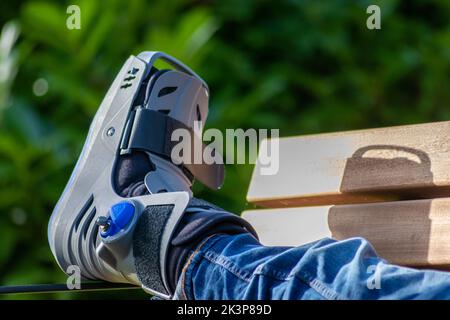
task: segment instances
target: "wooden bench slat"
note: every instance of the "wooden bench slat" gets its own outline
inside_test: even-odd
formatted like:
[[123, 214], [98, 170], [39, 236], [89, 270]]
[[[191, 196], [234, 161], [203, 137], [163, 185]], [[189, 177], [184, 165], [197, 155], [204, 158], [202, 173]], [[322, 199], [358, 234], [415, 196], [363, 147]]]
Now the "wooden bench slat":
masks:
[[249, 202], [268, 207], [292, 207], [318, 205], [362, 203], [406, 199], [432, 198], [450, 196], [450, 121], [425, 124], [304, 136], [279, 139], [279, 172], [274, 175], [262, 175], [260, 169], [263, 165], [257, 162], [246, 198]]
[[260, 237], [261, 242], [266, 245], [277, 245], [296, 246], [317, 240], [328, 236], [340, 240], [358, 236], [363, 237], [370, 241], [380, 256], [395, 264], [418, 267], [428, 267], [450, 269], [450, 197], [431, 200], [417, 200], [362, 204], [312, 207], [256, 210], [245, 211], [243, 215], [256, 229]]

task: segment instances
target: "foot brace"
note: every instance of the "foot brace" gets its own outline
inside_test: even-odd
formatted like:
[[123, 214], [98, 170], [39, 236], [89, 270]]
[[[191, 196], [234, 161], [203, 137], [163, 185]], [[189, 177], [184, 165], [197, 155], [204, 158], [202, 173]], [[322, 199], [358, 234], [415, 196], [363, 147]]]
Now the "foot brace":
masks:
[[[181, 218], [190, 216], [188, 206], [192, 198], [191, 188], [194, 178], [213, 189], [219, 188], [224, 178], [224, 164], [194, 164], [190, 161], [174, 164], [170, 155], [175, 142], [171, 141], [173, 131], [180, 128], [188, 130], [197, 145], [202, 145], [202, 151], [208, 148], [201, 143], [201, 135], [193, 130], [195, 120], [205, 123], [208, 111], [208, 88], [204, 81], [190, 69], [175, 59], [161, 52], [144, 52], [127, 60], [108, 91], [94, 118], [81, 154], [70, 178], [49, 220], [48, 237], [51, 250], [62, 270], [68, 272], [68, 266], [79, 266], [83, 279], [139, 284], [147, 291], [165, 298], [170, 298], [173, 286], [167, 273], [170, 249], [185, 240], [192, 245], [195, 241], [185, 234], [192, 226], [199, 224], [196, 219], [191, 223]], [[175, 69], [159, 70], [153, 66], [156, 60], [162, 60]], [[207, 216], [203, 216], [199, 231], [203, 226]]]

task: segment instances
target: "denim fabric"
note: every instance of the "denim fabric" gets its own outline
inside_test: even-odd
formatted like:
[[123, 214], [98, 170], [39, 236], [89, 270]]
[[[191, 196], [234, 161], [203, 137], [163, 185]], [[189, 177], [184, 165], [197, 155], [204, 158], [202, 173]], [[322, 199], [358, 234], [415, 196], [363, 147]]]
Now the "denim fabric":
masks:
[[331, 239], [325, 239], [298, 247], [267, 247], [262, 245], [250, 234], [239, 235], [215, 235], [205, 240], [191, 256], [186, 265], [178, 284], [176, 298], [184, 299], [284, 299], [450, 299], [450, 272], [418, 270], [391, 265], [377, 256], [373, 248], [364, 238], [354, 238], [339, 242]]

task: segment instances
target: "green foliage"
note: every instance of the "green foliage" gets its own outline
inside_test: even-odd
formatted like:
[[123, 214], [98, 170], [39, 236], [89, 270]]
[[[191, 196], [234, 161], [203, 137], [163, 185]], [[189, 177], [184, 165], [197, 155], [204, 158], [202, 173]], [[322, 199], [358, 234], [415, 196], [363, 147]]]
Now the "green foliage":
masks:
[[16, 62], [17, 64], [17, 56], [13, 51], [13, 47], [17, 39], [19, 33], [19, 29], [16, 23], [12, 22], [9, 22], [4, 25], [0, 35], [0, 115], [3, 110], [10, 104], [9, 99], [11, 87], [17, 71]]
[[[187, 63], [207, 81], [211, 89], [210, 114], [207, 126], [219, 128], [280, 128], [280, 136], [443, 120], [450, 118], [450, 93], [445, 86], [450, 74], [450, 3], [444, 0], [336, 1], [294, 0], [286, 1], [233, 0], [212, 2], [187, 0], [131, 0], [75, 1], [81, 7], [81, 30], [66, 29], [66, 8], [74, 1], [3, 1], [0, 5], [0, 26], [5, 25], [0, 42], [0, 266], [0, 284], [35, 283], [64, 281], [64, 276], [53, 261], [46, 239], [46, 225], [52, 209], [66, 182], [80, 150], [90, 121], [114, 76], [127, 56], [146, 50], [163, 50]], [[196, 194], [235, 212], [240, 212], [246, 207], [245, 196], [252, 169], [249, 165], [228, 165], [225, 185], [220, 192], [212, 192], [196, 184]], [[382, 29], [374, 32], [366, 28], [366, 7], [374, 3], [379, 4], [382, 12]], [[44, 96], [36, 96], [31, 88], [38, 78], [46, 79], [49, 89]], [[13, 41], [19, 25], [21, 30], [18, 42]], [[50, 297], [76, 297], [72, 294]], [[108, 293], [92, 297], [112, 296]], [[5, 24], [13, 19], [15, 24]], [[6, 63], [9, 71], [4, 73]]]

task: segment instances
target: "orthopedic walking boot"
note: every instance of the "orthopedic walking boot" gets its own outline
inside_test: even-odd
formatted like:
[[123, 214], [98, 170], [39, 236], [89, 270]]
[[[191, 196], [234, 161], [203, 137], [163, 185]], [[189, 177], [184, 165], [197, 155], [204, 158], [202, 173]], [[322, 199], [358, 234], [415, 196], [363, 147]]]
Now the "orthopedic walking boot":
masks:
[[[173, 293], [173, 284], [169, 284], [168, 268], [168, 253], [171, 241], [192, 198], [191, 186], [195, 178], [212, 189], [218, 189], [223, 182], [224, 168], [222, 163], [204, 164], [194, 164], [190, 157], [184, 155], [175, 162], [172, 152], [178, 142], [172, 140], [173, 133], [179, 129], [190, 134], [190, 142], [201, 146], [200, 152], [208, 151], [201, 141], [201, 131], [208, 114], [208, 88], [204, 81], [190, 69], [175, 59], [161, 52], [144, 52], [136, 56], [132, 56], [126, 61], [109, 89], [94, 118], [81, 154], [70, 178], [51, 216], [48, 226], [48, 240], [55, 259], [63, 271], [67, 272], [69, 266], [79, 266], [83, 279], [135, 284], [143, 287], [146, 291], [164, 298], [170, 298]], [[172, 68], [159, 71], [153, 64], [160, 59]]]

